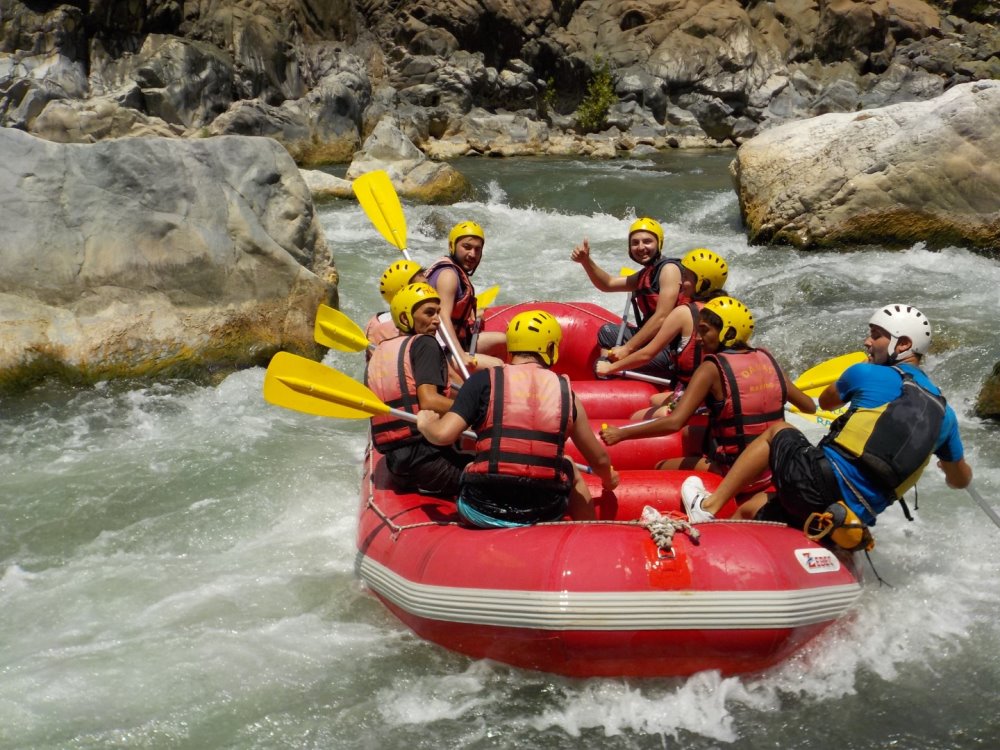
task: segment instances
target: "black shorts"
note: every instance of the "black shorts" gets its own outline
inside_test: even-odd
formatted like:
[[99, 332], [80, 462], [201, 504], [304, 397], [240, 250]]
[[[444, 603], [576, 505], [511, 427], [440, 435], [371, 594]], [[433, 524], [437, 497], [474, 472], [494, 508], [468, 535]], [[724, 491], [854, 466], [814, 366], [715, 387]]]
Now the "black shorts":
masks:
[[460, 481], [464, 467], [472, 460], [472, 455], [460, 453], [449, 446], [434, 446], [422, 440], [410, 445], [395, 449], [386, 454], [386, 466], [401, 490], [416, 490], [429, 494], [449, 498], [456, 496], [460, 488]]
[[[663, 349], [644, 365], [633, 369], [639, 372], [660, 377], [672, 379], [674, 375], [674, 365], [668, 349]], [[606, 323], [598, 330], [598, 341], [600, 346], [605, 349], [614, 348], [620, 328], [620, 324]], [[627, 326], [622, 339], [623, 343], [629, 340], [639, 330], [634, 325]]]
[[801, 527], [812, 512], [825, 512], [829, 505], [841, 499], [838, 486], [828, 461], [820, 448], [812, 445], [798, 429], [784, 429], [776, 434], [771, 442], [770, 466], [776, 491], [756, 515], [756, 520], [775, 521]]
[[520, 524], [530, 524], [561, 519], [567, 509], [571, 485], [570, 481], [542, 480], [520, 477], [489, 475], [474, 473], [465, 473], [460, 498], [471, 509], [492, 519]]

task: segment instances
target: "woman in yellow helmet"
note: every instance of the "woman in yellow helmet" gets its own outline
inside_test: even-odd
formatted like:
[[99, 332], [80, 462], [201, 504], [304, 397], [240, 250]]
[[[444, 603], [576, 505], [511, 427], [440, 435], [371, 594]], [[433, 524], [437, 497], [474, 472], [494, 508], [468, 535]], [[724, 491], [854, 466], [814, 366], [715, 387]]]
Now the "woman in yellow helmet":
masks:
[[[643, 266], [639, 273], [625, 276], [614, 276], [598, 266], [591, 256], [589, 242], [586, 238], [571, 252], [571, 259], [582, 265], [594, 286], [604, 292], [622, 291], [632, 293], [632, 304], [637, 326], [626, 329], [619, 342], [621, 327], [616, 324], [608, 324], [599, 329], [598, 340], [608, 359], [613, 362], [626, 357], [649, 343], [678, 302], [681, 289], [680, 259], [662, 256], [664, 234], [661, 225], [653, 219], [645, 217], [635, 221], [629, 228], [628, 245], [629, 258]], [[660, 353], [642, 368], [642, 372], [671, 377], [671, 363], [668, 354]]]
[[[766, 349], [750, 347], [749, 342], [755, 326], [753, 315], [743, 303], [725, 295], [706, 302], [699, 314], [697, 333], [705, 354], [683, 395], [668, 415], [627, 427], [605, 427], [600, 436], [609, 445], [628, 439], [673, 433], [683, 429], [688, 437], [684, 443], [704, 446], [700, 454], [661, 461], [657, 468], [709, 471], [725, 475], [740, 453], [772, 424], [784, 422], [784, 404], [788, 401], [806, 413], [815, 413], [816, 407], [812, 399], [795, 386]], [[696, 410], [704, 405], [709, 411], [709, 427], [686, 425]], [[744, 489], [755, 490], [770, 483], [770, 474], [765, 472]]]

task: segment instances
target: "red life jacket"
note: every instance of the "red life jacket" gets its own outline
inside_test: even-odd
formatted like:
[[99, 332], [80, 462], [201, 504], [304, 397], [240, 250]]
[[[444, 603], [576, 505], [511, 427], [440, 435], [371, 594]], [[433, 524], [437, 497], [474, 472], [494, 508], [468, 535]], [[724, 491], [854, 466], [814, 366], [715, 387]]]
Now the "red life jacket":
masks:
[[[371, 344], [377, 345], [388, 339], [398, 337], [400, 334], [393, 321], [389, 312], [383, 312], [375, 315], [370, 319], [365, 329], [365, 335]], [[366, 360], [370, 360], [372, 355], [372, 349], [366, 349]]]
[[[414, 414], [420, 410], [410, 352], [417, 335], [402, 336], [398, 335], [380, 343], [373, 352], [365, 373], [365, 383], [388, 406]], [[390, 414], [372, 416], [371, 421], [372, 444], [382, 453], [419, 441], [421, 436], [414, 423], [408, 422]]]
[[731, 465], [748, 444], [771, 425], [784, 420], [784, 404], [787, 399], [787, 390], [780, 368], [771, 354], [764, 349], [746, 349], [742, 350], [730, 350], [704, 356], [705, 361], [712, 361], [719, 368], [724, 396], [721, 403], [710, 406], [709, 428], [707, 432], [710, 442], [706, 455], [712, 460], [727, 466]]
[[[659, 285], [659, 277], [664, 265], [673, 264], [680, 268], [680, 260], [676, 258], [665, 258], [660, 256], [657, 260], [643, 268], [638, 275], [638, 284], [632, 295], [632, 305], [637, 325], [641, 327], [644, 322], [652, 315], [657, 306], [660, 292]], [[679, 296], [676, 304], [682, 304]]]
[[429, 284], [437, 288], [437, 279], [443, 269], [451, 269], [457, 274], [459, 281], [458, 289], [451, 313], [451, 321], [459, 340], [458, 344], [463, 350], [467, 350], [470, 344], [476, 319], [477, 304], [474, 287], [467, 273], [449, 255], [438, 260], [428, 268], [426, 274]]
[[573, 395], [568, 378], [564, 375], [558, 375], [536, 364], [522, 364], [490, 368], [490, 400], [483, 423], [479, 427], [474, 459], [465, 469], [467, 474], [497, 475], [563, 482], [569, 482], [564, 455], [566, 439], [573, 425]]
[[702, 343], [697, 334], [696, 328], [700, 311], [705, 306], [704, 302], [699, 301], [695, 302], [688, 302], [687, 306], [692, 316], [693, 322], [691, 334], [683, 348], [673, 353], [673, 361], [678, 384], [686, 386], [703, 359]]

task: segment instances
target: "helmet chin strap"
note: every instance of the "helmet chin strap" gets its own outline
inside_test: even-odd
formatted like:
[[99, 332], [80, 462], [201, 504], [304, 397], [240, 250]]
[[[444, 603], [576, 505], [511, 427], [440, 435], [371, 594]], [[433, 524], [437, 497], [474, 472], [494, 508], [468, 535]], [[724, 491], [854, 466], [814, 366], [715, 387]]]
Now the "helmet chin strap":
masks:
[[887, 359], [887, 364], [891, 366], [905, 360], [913, 358], [913, 353], [911, 348], [903, 352], [896, 352], [896, 348], [899, 340], [899, 338], [894, 336], [890, 336], [890, 343], [889, 348], [891, 351]]

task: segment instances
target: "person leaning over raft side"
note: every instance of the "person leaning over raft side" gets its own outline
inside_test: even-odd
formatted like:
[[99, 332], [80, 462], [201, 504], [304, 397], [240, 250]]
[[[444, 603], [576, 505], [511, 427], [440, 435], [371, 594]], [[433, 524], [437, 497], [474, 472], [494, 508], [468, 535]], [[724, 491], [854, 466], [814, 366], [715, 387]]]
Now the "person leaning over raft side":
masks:
[[[817, 411], [813, 400], [794, 385], [767, 350], [748, 346], [754, 327], [754, 319], [748, 308], [733, 297], [718, 297], [707, 302], [700, 312], [697, 335], [702, 342], [704, 357], [683, 395], [669, 414], [634, 426], [601, 428], [601, 437], [609, 445], [628, 439], [685, 431], [688, 443], [703, 445], [702, 454], [663, 460], [656, 466], [660, 469], [687, 469], [726, 474], [738, 456], [771, 425], [783, 422], [786, 399], [808, 414]], [[764, 468], [756, 475], [747, 477], [737, 490], [741, 492], [768, 485], [771, 478]], [[686, 425], [688, 420], [702, 404], [709, 409], [708, 427]]]
[[[435, 290], [424, 282], [403, 287], [392, 299], [391, 313], [398, 330], [397, 336], [378, 343], [368, 364], [365, 375], [366, 383], [379, 398], [390, 406], [415, 414], [422, 409], [444, 414], [454, 402], [449, 395], [446, 357], [434, 335], [440, 322], [440, 300]], [[431, 494], [452, 497], [457, 494], [462, 470], [471, 458], [449, 446], [431, 445], [417, 430], [414, 424], [389, 415], [371, 417], [372, 440], [376, 449], [385, 455], [387, 469], [403, 489], [414, 489]]]
[[[396, 293], [406, 286], [417, 283], [426, 282], [425, 272], [419, 264], [411, 260], [403, 259], [395, 262], [386, 269], [380, 278], [379, 289], [380, 294], [387, 305], [391, 305], [392, 300]], [[376, 314], [370, 319], [365, 328], [365, 337], [373, 344], [378, 344], [387, 339], [397, 337], [399, 333], [390, 310]], [[366, 358], [370, 359], [372, 350], [366, 350]]]
[[818, 446], [812, 446], [800, 431], [784, 422], [772, 426], [742, 454], [714, 493], [709, 494], [697, 477], [690, 477], [682, 484], [682, 498], [691, 522], [710, 520], [746, 480], [770, 465], [778, 492], [772, 496], [761, 494], [741, 506], [741, 516], [803, 526], [812, 514], [827, 514], [833, 525], [831, 541], [848, 550], [872, 547], [873, 541], [863, 524], [874, 525], [879, 514], [914, 485], [934, 453], [950, 487], [963, 490], [972, 481], [972, 469], [966, 462], [955, 413], [919, 366], [931, 343], [931, 322], [918, 310], [910, 305], [890, 304], [875, 311], [869, 322], [869, 334], [863, 343], [869, 361], [853, 365], [820, 394], [819, 406], [831, 410], [848, 403], [848, 412], [837, 419]]
[[702, 359], [702, 346], [696, 330], [700, 312], [708, 300], [720, 296], [726, 296], [723, 288], [728, 277], [728, 265], [719, 255], [705, 248], [698, 248], [687, 252], [681, 261], [681, 296], [692, 301], [676, 306], [668, 315], [657, 333], [644, 347], [614, 362], [599, 360], [595, 369], [599, 377], [643, 366], [662, 351], [666, 351], [672, 363], [671, 368], [676, 380], [673, 392], [654, 396], [653, 404], [659, 408], [641, 416], [647, 418], [667, 414], [690, 380]]
[[471, 221], [457, 223], [451, 230], [448, 239], [448, 254], [434, 262], [426, 271], [428, 283], [436, 289], [441, 298], [441, 326], [463, 352], [463, 360], [468, 369], [479, 369], [501, 365], [503, 361], [491, 356], [477, 354], [504, 343], [503, 333], [495, 332], [484, 332], [478, 336], [476, 354], [468, 354], [477, 317], [477, 300], [471, 277], [481, 263], [485, 241], [485, 235], [481, 225]]
[[557, 362], [562, 329], [553, 315], [537, 310], [519, 313], [510, 321], [505, 335], [510, 363], [474, 374], [463, 385], [451, 410], [445, 415], [421, 411], [418, 415], [418, 429], [431, 442], [439, 445], [451, 443], [471, 425], [478, 435], [474, 458], [463, 474], [457, 510], [471, 525], [487, 528], [510, 527], [560, 519], [568, 509], [573, 520], [594, 520], [593, 500], [578, 468], [564, 456], [565, 441], [570, 436], [606, 489], [614, 489], [620, 479], [603, 447], [594, 436], [584, 408], [571, 389], [569, 379], [548, 369]]
[[[638, 327], [626, 329], [621, 345], [616, 346], [620, 325], [611, 323], [602, 326], [598, 333], [599, 345], [608, 351], [608, 360], [615, 361], [631, 354], [650, 341], [679, 301], [681, 281], [680, 259], [662, 257], [664, 235], [661, 225], [651, 218], [640, 218], [630, 226], [628, 240], [629, 257], [644, 267], [639, 273], [626, 276], [613, 276], [598, 266], [591, 257], [589, 242], [586, 238], [571, 252], [571, 259], [582, 265], [594, 286], [604, 292], [622, 291], [633, 293], [632, 305]], [[642, 372], [669, 377], [671, 364], [668, 354], [661, 352], [642, 368]]]

